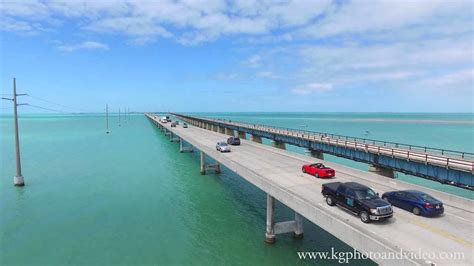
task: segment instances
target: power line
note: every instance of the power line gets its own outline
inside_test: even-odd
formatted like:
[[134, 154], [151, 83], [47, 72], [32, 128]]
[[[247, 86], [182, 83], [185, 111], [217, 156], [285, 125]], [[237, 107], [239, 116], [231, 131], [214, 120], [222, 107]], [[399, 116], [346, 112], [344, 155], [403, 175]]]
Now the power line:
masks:
[[94, 113], [92, 112], [78, 108], [68, 106], [61, 104], [48, 100], [35, 96], [28, 94], [29, 97], [52, 104], [65, 108], [77, 110], [83, 112], [87, 112]]
[[28, 106], [44, 110], [55, 112], [61, 113], [65, 113], [69, 114], [71, 113], [55, 109], [48, 108], [35, 105], [29, 104], [25, 104]]

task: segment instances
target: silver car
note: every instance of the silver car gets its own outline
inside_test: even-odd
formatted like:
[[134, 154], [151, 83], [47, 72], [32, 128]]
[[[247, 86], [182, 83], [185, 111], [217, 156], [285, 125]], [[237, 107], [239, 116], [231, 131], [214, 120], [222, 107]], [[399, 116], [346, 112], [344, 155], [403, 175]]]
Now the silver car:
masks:
[[216, 146], [216, 150], [222, 152], [230, 152], [231, 150], [229, 145], [225, 142], [217, 142]]

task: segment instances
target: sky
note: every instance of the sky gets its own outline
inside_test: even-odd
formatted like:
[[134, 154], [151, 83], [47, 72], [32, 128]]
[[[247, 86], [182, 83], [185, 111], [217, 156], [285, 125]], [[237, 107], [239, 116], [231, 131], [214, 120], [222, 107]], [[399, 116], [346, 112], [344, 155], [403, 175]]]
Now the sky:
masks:
[[[473, 112], [474, 97], [473, 88], [474, 54], [473, 50], [474, 22], [474, 2], [466, 0], [351, 0], [238, 0], [234, 1], [202, 0], [95, 0], [24, 0], [20, 1], [0, 0], [0, 95], [8, 97], [12, 89], [12, 79], [16, 76], [18, 93], [28, 93], [18, 101], [31, 106], [20, 106], [22, 112], [53, 112], [42, 108], [63, 112], [101, 112], [108, 103], [112, 112], [124, 107], [136, 111], [214, 112], [289, 112], [294, 111], [317, 112]], [[0, 113], [11, 112], [11, 102], [0, 100]]]

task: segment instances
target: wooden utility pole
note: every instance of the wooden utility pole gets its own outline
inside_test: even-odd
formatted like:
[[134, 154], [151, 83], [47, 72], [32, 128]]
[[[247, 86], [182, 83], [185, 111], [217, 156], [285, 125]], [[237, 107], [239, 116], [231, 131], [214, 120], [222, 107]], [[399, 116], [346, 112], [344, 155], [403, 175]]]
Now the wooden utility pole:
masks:
[[109, 130], [108, 115], [108, 104], [106, 104], [106, 134], [109, 134], [110, 131]]
[[17, 106], [17, 96], [18, 96], [16, 92], [16, 80], [14, 77], [13, 82], [13, 105], [14, 117], [15, 139], [16, 161], [16, 175], [14, 178], [14, 185], [17, 186], [24, 186], [24, 179], [22, 175], [21, 168], [20, 146], [19, 135], [18, 119]]

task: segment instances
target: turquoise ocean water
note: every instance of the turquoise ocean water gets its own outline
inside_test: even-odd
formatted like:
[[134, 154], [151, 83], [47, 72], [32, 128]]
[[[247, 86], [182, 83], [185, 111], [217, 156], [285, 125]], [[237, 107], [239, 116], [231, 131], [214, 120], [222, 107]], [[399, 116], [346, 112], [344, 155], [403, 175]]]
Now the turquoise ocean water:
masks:
[[[220, 175], [211, 174], [204, 176], [199, 175], [198, 154], [180, 154], [176, 143], [171, 143], [142, 115], [136, 114], [118, 128], [116, 118], [111, 118], [111, 134], [105, 135], [103, 115], [37, 115], [23, 116], [20, 121], [23, 169], [26, 187], [17, 189], [11, 184], [15, 169], [11, 117], [0, 116], [0, 265], [64, 265], [68, 264], [99, 265], [182, 265], [187, 264], [210, 265], [279, 265], [312, 264], [316, 262], [298, 260], [296, 251], [330, 251], [333, 246], [338, 251], [350, 251], [351, 248], [309, 222], [305, 221], [305, 239], [294, 241], [291, 235], [279, 235], [274, 247], [263, 244], [265, 225], [265, 194], [225, 168]], [[474, 152], [474, 116], [470, 114], [387, 114], [247, 113], [200, 113], [203, 115], [243, 121], [362, 137], [368, 129], [371, 138]], [[473, 193], [421, 179], [399, 176], [404, 179], [472, 198]], [[277, 203], [276, 220], [292, 218], [292, 211]], [[327, 155], [327, 159], [366, 169], [365, 165]], [[371, 261], [351, 261], [350, 265], [367, 265]], [[318, 261], [317, 265], [329, 265], [336, 261]], [[298, 148], [290, 147], [294, 152], [303, 152]]]

